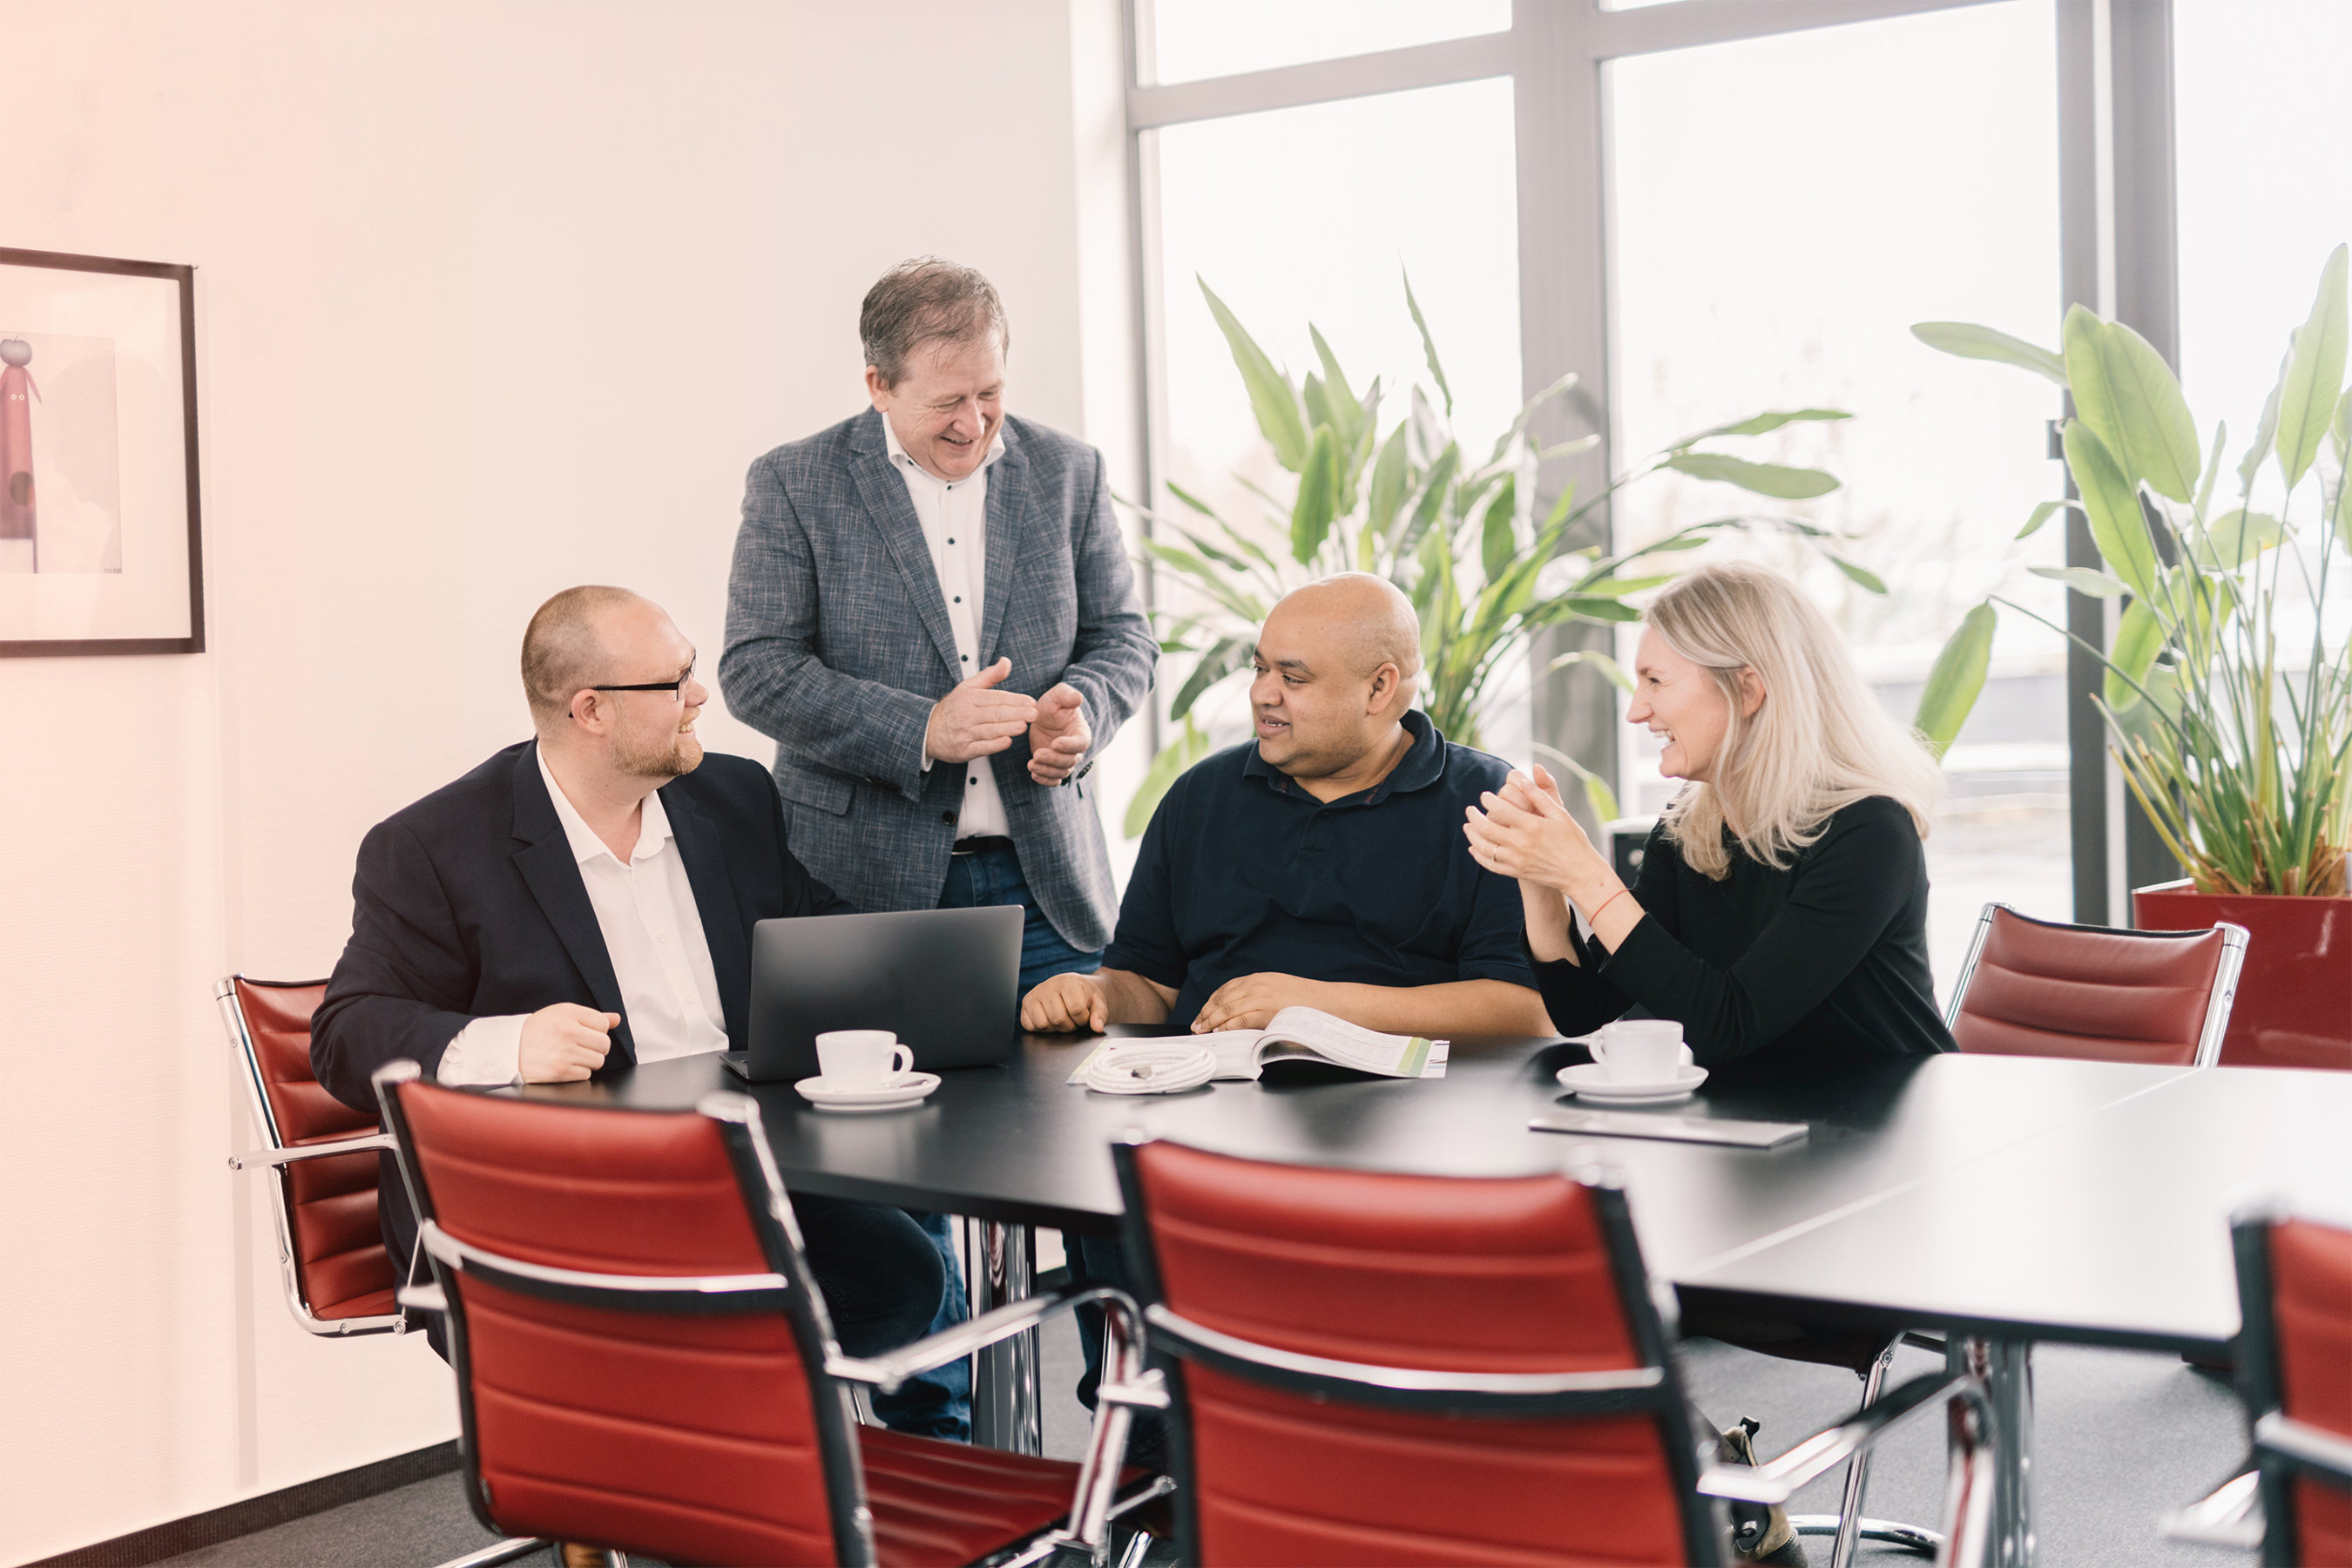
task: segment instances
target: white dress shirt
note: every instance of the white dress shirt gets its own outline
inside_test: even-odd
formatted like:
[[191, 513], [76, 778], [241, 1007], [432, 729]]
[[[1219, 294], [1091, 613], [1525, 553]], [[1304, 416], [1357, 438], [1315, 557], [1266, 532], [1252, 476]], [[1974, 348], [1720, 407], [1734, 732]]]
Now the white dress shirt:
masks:
[[[642, 803], [639, 837], [626, 865], [620, 861], [585, 822], [560, 787], [542, 754], [538, 754], [539, 769], [575, 858], [618, 983], [637, 1062], [642, 1063], [729, 1048], [710, 950], [691, 885], [657, 792], [648, 793]], [[527, 1014], [478, 1018], [465, 1026], [446, 1049], [436, 1077], [445, 1085], [509, 1084], [518, 1079], [520, 1040]]]
[[[965, 479], [948, 482], [927, 471], [906, 452], [886, 414], [882, 421], [888, 459], [904, 481], [927, 541], [947, 608], [959, 658], [958, 680], [968, 679], [982, 669], [977, 632], [985, 588], [985, 516], [988, 471], [1005, 453], [1001, 427], [980, 468]], [[967, 777], [957, 830], [958, 839], [1010, 835], [1009, 821], [989, 757], [983, 755], [959, 765]], [[921, 761], [926, 774], [935, 763], [926, 750]]]

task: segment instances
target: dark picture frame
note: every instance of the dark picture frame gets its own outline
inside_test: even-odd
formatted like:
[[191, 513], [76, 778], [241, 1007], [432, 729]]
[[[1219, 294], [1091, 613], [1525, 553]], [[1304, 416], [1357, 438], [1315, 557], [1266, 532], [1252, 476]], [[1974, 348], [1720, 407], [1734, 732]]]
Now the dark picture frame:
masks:
[[[112, 338], [71, 340], [106, 345], [100, 399], [82, 398], [81, 411], [103, 407], [103, 456], [115, 470], [105, 475], [116, 511], [113, 538], [100, 544], [94, 563], [67, 569], [84, 573], [76, 596], [94, 606], [85, 618], [113, 635], [37, 635], [36, 622], [56, 625], [61, 616], [26, 610], [29, 596], [10, 590], [29, 574], [39, 595], [41, 540], [34, 522], [37, 495], [28, 456], [10, 452], [10, 411], [0, 402], [0, 457], [26, 473], [0, 476], [0, 552], [31, 542], [30, 556], [19, 548], [0, 564], [0, 657], [72, 657], [202, 653], [205, 648], [194, 290], [194, 267], [187, 265], [0, 247], [0, 384], [36, 409], [47, 399], [37, 390], [29, 400], [14, 389], [43, 368], [28, 341], [42, 332], [67, 330], [47, 320], [24, 320], [23, 288], [9, 269], [32, 269], [162, 282], [176, 320], [169, 329], [140, 324], [148, 352], [132, 366], [152, 372], [138, 383], [147, 395], [140, 405], [152, 416], [176, 384], [179, 417], [139, 420], [118, 454]], [[103, 316], [105, 304], [82, 298], [68, 325]], [[124, 500], [123, 473], [129, 472], [144, 505]], [[173, 488], [178, 488], [185, 517], [170, 516]], [[184, 630], [176, 582], [184, 570], [185, 589]], [[137, 550], [124, 548], [125, 530], [136, 526]], [[171, 337], [176, 337], [176, 378], [170, 372]], [[12, 426], [21, 445], [26, 423], [18, 417]], [[165, 432], [177, 438], [179, 451], [171, 453]]]

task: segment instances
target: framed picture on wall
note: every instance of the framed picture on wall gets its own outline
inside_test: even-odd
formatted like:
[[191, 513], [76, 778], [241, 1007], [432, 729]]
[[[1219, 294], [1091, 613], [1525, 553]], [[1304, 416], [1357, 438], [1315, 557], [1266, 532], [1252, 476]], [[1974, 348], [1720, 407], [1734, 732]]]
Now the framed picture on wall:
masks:
[[0, 247], [0, 657], [196, 653], [204, 648], [192, 267]]

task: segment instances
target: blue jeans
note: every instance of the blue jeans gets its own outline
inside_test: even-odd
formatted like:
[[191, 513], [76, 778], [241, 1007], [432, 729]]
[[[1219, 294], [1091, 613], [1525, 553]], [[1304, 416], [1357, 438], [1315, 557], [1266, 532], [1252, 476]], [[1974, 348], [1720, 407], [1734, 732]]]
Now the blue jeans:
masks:
[[[1016, 855], [1008, 846], [999, 845], [975, 853], [952, 857], [940, 908], [971, 908], [1010, 904], [1023, 907], [1025, 915], [1019, 987], [1023, 994], [1051, 974], [1098, 969], [1101, 951], [1087, 952], [1070, 947], [1037, 909]], [[971, 1366], [963, 1361], [909, 1380], [896, 1395], [875, 1395], [876, 1412], [893, 1428], [967, 1441], [970, 1436]], [[916, 1212], [912, 1215], [940, 1255], [947, 1279], [939, 1310], [927, 1332], [939, 1332], [970, 1317], [949, 1215]]]
[[1039, 910], [1021, 868], [1017, 854], [1007, 845], [999, 844], [971, 854], [958, 854], [951, 858], [940, 909], [1019, 905], [1025, 910], [1019, 986], [1023, 995], [1051, 975], [1066, 973], [1090, 973], [1099, 968], [1102, 950], [1080, 951], [1066, 942]]

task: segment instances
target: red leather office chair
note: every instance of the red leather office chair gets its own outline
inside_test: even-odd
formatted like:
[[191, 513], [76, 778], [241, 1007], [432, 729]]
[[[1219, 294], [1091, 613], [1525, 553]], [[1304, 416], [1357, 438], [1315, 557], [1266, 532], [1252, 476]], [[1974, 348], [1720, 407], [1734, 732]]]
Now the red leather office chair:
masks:
[[1980, 1562], [1991, 1478], [1979, 1387], [1972, 1377], [1935, 1374], [1910, 1383], [1867, 1413], [1756, 1468], [1700, 1468], [1697, 1434], [1671, 1362], [1621, 1192], [1603, 1172], [1506, 1179], [1437, 1178], [1276, 1165], [1140, 1139], [1114, 1148], [1126, 1199], [1128, 1262], [1160, 1364], [1134, 1380], [1105, 1382], [1104, 1402], [1171, 1410], [1181, 1553], [1203, 1567], [1318, 1563], [1710, 1564], [1723, 1561], [1727, 1531], [1705, 1494], [1775, 1504], [1914, 1413], [1949, 1402], [1955, 1439], [1953, 1562]]
[[469, 1500], [486, 1526], [518, 1536], [550, 1537], [702, 1564], [850, 1563], [899, 1565], [1038, 1562], [1064, 1544], [1098, 1554], [1111, 1518], [1165, 1489], [1165, 1482], [1118, 1468], [1129, 1417], [1123, 1408], [1099, 1416], [1086, 1463], [1077, 1465], [898, 1434], [855, 1423], [849, 1384], [891, 1387], [1085, 1301], [1100, 1301], [1129, 1331], [1110, 1336], [1111, 1372], [1128, 1374], [1137, 1363], [1131, 1301], [1097, 1288], [1010, 1304], [887, 1356], [853, 1360], [836, 1348], [752, 1101], [720, 1093], [691, 1111], [659, 1112], [487, 1096], [421, 1083], [415, 1063], [400, 1062], [375, 1076], [436, 1282], [404, 1294], [415, 1305], [446, 1311], [459, 1389]]
[[218, 982], [215, 996], [265, 1148], [231, 1157], [231, 1169], [271, 1172], [282, 1270], [291, 1315], [310, 1333], [341, 1337], [404, 1331], [408, 1322], [394, 1304], [395, 1269], [383, 1245], [377, 1205], [380, 1152], [391, 1149], [392, 1140], [378, 1132], [375, 1119], [336, 1101], [311, 1074], [310, 1018], [323, 996], [326, 982], [274, 982], [237, 975]]
[[[2034, 921], [1996, 901], [1986, 905], [1954, 990], [1946, 1022], [1962, 1052], [2204, 1067], [2218, 1059], [2247, 944], [2246, 929], [2224, 922], [2202, 931], [2147, 931]], [[1849, 1568], [1860, 1540], [1875, 1540], [1924, 1552], [1936, 1550], [1937, 1536], [1914, 1525], [1859, 1517], [1868, 1473], [1868, 1455], [1858, 1455], [1850, 1468], [1839, 1514], [1798, 1516], [1791, 1522], [1800, 1533], [1833, 1536], [1831, 1568]], [[1937, 1337], [1908, 1334], [1887, 1342], [1872, 1360], [1852, 1363], [1864, 1381], [1864, 1404], [1874, 1401], [1897, 1349], [1905, 1342], [1942, 1352], [1947, 1347]], [[1794, 1357], [1838, 1362], [1853, 1336], [1826, 1335]]]
[[2352, 1568], [2352, 1229], [2265, 1206], [2233, 1216], [2232, 1230], [2242, 1322], [2237, 1354], [2239, 1385], [2252, 1423], [2255, 1468], [2193, 1507], [2165, 1516], [2164, 1530], [2179, 1538], [2259, 1551], [2270, 1568]]
[[1998, 902], [1987, 904], [1955, 989], [1947, 1024], [1963, 1052], [2205, 1067], [2218, 1059], [2248, 941], [2246, 929], [2225, 921], [2203, 931], [2151, 931], [2064, 924], [2030, 919]]

